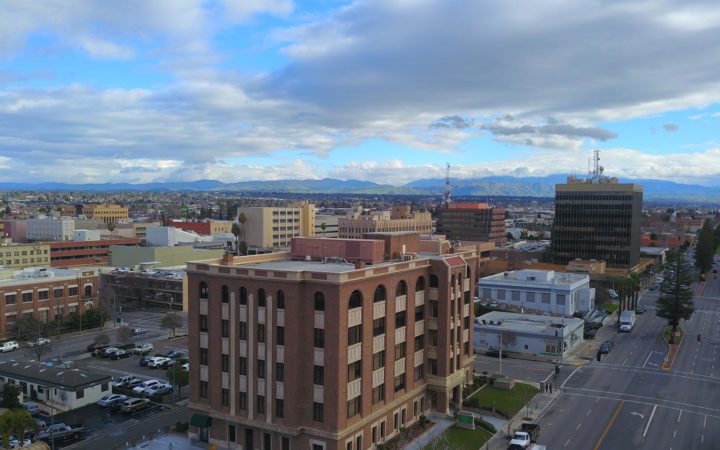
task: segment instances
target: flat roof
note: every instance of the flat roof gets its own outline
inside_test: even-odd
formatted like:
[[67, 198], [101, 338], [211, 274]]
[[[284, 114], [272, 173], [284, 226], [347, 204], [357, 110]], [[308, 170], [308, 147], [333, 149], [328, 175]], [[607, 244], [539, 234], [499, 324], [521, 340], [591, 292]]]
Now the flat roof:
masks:
[[493, 328], [500, 330], [505, 330], [529, 333], [546, 334], [554, 335], [554, 330], [562, 328], [564, 326], [574, 328], [584, 323], [582, 319], [571, 317], [572, 318], [527, 314], [513, 313], [498, 311], [494, 311], [483, 315], [478, 318], [478, 322], [481, 326]]
[[[0, 278], [0, 287], [9, 286], [34, 284], [48, 282], [55, 280], [59, 281], [76, 280], [84, 276], [83, 272], [93, 271], [93, 275], [98, 275], [99, 271], [96, 267], [88, 268], [79, 268], [75, 270], [71, 269], [62, 269], [50, 267], [37, 267], [33, 270], [3, 269], [16, 272], [12, 276], [4, 279]], [[39, 274], [47, 274], [45, 277]]]
[[112, 377], [98, 372], [86, 370], [52, 367], [40, 362], [34, 361], [4, 360], [0, 362], [0, 376], [9, 377], [15, 379], [46, 386], [59, 387], [74, 390], [96, 385], [100, 383], [112, 381]]
[[[525, 269], [517, 271], [508, 271], [502, 272], [481, 278], [478, 283], [485, 281], [501, 281], [514, 282], [526, 284], [534, 284], [571, 285], [589, 278], [587, 274], [581, 274], [569, 272], [563, 272], [549, 271], [534, 269]], [[518, 278], [518, 272], [526, 272], [524, 271], [537, 272], [554, 272], [554, 276], [549, 280], [540, 279], [532, 280]]]

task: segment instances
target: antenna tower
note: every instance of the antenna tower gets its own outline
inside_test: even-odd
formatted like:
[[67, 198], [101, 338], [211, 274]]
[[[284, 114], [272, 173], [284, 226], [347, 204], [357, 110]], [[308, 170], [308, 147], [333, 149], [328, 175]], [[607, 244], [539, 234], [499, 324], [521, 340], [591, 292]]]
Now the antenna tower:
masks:
[[450, 173], [450, 164], [446, 162], [446, 172], [445, 189], [443, 198], [443, 202], [445, 206], [449, 205], [451, 201], [451, 196]]
[[593, 160], [593, 171], [592, 173], [594, 182], [599, 182], [600, 180], [601, 172], [599, 164], [600, 158], [599, 153], [600, 155], [600, 151], [596, 149], [593, 153], [594, 153]]

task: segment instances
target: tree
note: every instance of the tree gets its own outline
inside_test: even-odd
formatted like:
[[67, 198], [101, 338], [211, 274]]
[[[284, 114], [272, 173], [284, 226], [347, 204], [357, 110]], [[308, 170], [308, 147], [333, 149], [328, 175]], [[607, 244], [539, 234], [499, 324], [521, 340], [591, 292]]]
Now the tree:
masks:
[[176, 364], [167, 368], [167, 377], [171, 384], [180, 388], [189, 384], [189, 372], [185, 371], [179, 364]]
[[8, 409], [16, 409], [21, 407], [21, 404], [19, 398], [21, 391], [18, 385], [6, 383], [3, 387], [2, 394], [0, 398], [0, 407]]
[[107, 225], [107, 229], [112, 233], [116, 227], [116, 224], [113, 222], [109, 222]]
[[36, 432], [39, 428], [37, 421], [33, 418], [29, 412], [24, 409], [21, 408], [5, 412], [0, 418], [0, 425], [2, 428], [3, 442], [7, 449], [9, 442], [5, 437], [6, 430], [15, 435], [21, 442], [25, 437], [26, 430], [30, 430]]
[[320, 225], [320, 227], [322, 231], [323, 237], [325, 234], [325, 232], [327, 225], [325, 222], [322, 222]]
[[714, 255], [716, 247], [714, 233], [709, 221], [705, 221], [700, 231], [696, 247], [696, 265], [701, 273], [706, 273], [712, 268]]
[[241, 232], [241, 231], [239, 223], [233, 223], [232, 225], [231, 232], [235, 237], [235, 241], [236, 251], [239, 256], [239, 236]]
[[97, 344], [102, 345], [106, 345], [110, 343], [110, 339], [107, 333], [103, 333], [96, 335], [94, 338], [94, 343]]
[[237, 221], [240, 225], [240, 229], [242, 237], [241, 240], [242, 248], [244, 248], [244, 250], [240, 253], [243, 254], [243, 255], [247, 253], [247, 248], [245, 240], [245, 224], [247, 220], [247, 219], [246, 215], [242, 212], [241, 211], [238, 215]]
[[671, 262], [664, 273], [664, 279], [660, 287], [660, 295], [657, 301], [656, 315], [660, 317], [668, 320], [668, 325], [672, 326], [671, 344], [674, 342], [674, 336], [681, 319], [687, 320], [691, 317], [694, 310], [691, 287], [692, 281], [689, 271], [681, 252], [676, 250], [671, 255]]
[[161, 322], [161, 327], [164, 328], [170, 329], [170, 337], [174, 337], [176, 334], [176, 330], [183, 325], [183, 318], [177, 313], [173, 312], [169, 312], [163, 318]]
[[126, 325], [124, 325], [117, 328], [116, 333], [116, 337], [121, 343], [126, 344], [132, 337], [132, 330]]

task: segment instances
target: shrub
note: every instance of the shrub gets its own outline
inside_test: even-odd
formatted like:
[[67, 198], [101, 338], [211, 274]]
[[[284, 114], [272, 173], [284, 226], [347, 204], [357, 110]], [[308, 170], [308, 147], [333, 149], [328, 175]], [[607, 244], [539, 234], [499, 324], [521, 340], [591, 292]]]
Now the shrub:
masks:
[[492, 424], [488, 422], [478, 418], [475, 418], [474, 421], [475, 426], [477, 426], [486, 430], [492, 433], [494, 435], [497, 431], [496, 427]]

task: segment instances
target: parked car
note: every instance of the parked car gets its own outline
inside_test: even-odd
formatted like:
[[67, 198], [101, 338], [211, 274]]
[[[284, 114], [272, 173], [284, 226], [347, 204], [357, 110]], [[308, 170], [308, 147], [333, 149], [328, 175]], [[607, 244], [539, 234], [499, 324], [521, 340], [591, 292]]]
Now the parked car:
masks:
[[151, 368], [161, 368], [164, 363], [171, 360], [170, 358], [162, 357], [153, 357], [148, 361], [147, 366]]
[[155, 356], [147, 355], [143, 356], [139, 359], [139, 365], [142, 366], [147, 366], [149, 361], [154, 358], [155, 358]]
[[599, 352], [602, 354], [607, 354], [610, 352], [611, 348], [607, 341], [606, 341], [602, 343], [599, 348]]
[[136, 336], [138, 335], [145, 334], [149, 331], [147, 329], [143, 328], [133, 328], [132, 331], [132, 335]]
[[121, 403], [129, 398], [125, 395], [119, 394], [109, 394], [104, 396], [96, 402], [101, 408], [106, 408], [118, 403]]
[[113, 379], [112, 383], [112, 387], [117, 388], [127, 388], [132, 383], [136, 380], [138, 380], [139, 381], [137, 377], [133, 375], [128, 375], [119, 377]]
[[119, 349], [115, 351], [108, 355], [109, 359], [117, 360], [119, 359], [126, 358], [127, 358], [131, 355], [123, 349]]
[[134, 386], [133, 391], [137, 394], [143, 394], [147, 388], [157, 385], [161, 383], [160, 381], [153, 379], [149, 380], [147, 380], [139, 384], [135, 387]]
[[18, 349], [19, 345], [17, 341], [7, 341], [1, 344], [0, 345], [0, 352], [4, 352], [2, 353], [13, 351]]
[[146, 389], [144, 393], [145, 397], [151, 397], [155, 395], [163, 395], [172, 392], [172, 386], [167, 383], [161, 383], [150, 387]]
[[85, 349], [89, 352], [94, 352], [97, 350], [103, 350], [109, 347], [110, 347], [110, 345], [105, 343], [90, 343]]
[[152, 351], [154, 347], [152, 343], [138, 343], [135, 347], [127, 351], [132, 354], [139, 354], [141, 355], [146, 354]]
[[643, 305], [638, 305], [635, 310], [636, 314], [643, 314], [645, 311], [646, 313], [646, 307]]
[[181, 366], [184, 371], [189, 372], [189, 363], [186, 363]]
[[133, 414], [144, 409], [148, 408], [151, 404], [150, 400], [146, 398], [134, 398], [123, 401], [121, 405], [121, 411], [126, 414]]
[[37, 346], [50, 344], [50, 339], [44, 337], [40, 337], [35, 341], [30, 341], [26, 343], [27, 347], [31, 348]]
[[113, 353], [119, 349], [115, 347], [107, 347], [101, 351], [100, 356], [103, 358], [107, 358], [109, 357], [111, 353]]
[[66, 441], [71, 439], [76, 441], [84, 431], [84, 427], [80, 424], [74, 425], [67, 425], [63, 423], [57, 423], [38, 433], [38, 437], [43, 440], [46, 441], [54, 439], [55, 440]]
[[27, 412], [31, 414], [32, 415], [34, 415], [38, 413], [40, 409], [38, 405], [32, 402], [24, 402], [23, 405]]
[[173, 358], [171, 359], [186, 357], [187, 355], [185, 351], [179, 350], [169, 350], [164, 356], [167, 358]]
[[162, 362], [159, 367], [163, 369], [166, 369], [179, 363], [181, 361], [178, 359], [169, 359], [167, 360]]

